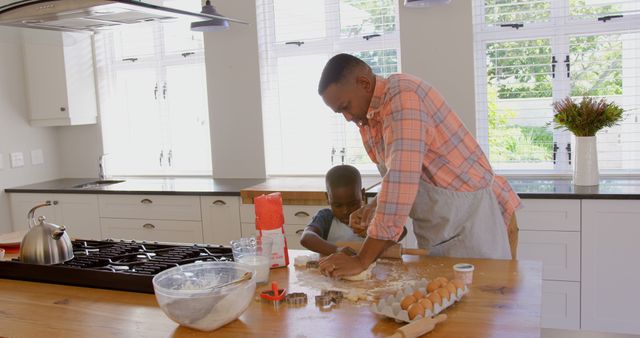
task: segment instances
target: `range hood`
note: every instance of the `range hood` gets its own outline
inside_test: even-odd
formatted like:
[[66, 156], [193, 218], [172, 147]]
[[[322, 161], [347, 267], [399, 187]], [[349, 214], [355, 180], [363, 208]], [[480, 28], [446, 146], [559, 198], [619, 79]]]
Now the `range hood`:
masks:
[[20, 0], [0, 7], [0, 26], [12, 26], [16, 27], [75, 32], [82, 31], [94, 32], [120, 25], [151, 21], [158, 21], [162, 22], [188, 19], [190, 21], [198, 21], [216, 19], [224, 19], [232, 22], [248, 24], [243, 21], [220, 16], [193, 12], [131, 0]]

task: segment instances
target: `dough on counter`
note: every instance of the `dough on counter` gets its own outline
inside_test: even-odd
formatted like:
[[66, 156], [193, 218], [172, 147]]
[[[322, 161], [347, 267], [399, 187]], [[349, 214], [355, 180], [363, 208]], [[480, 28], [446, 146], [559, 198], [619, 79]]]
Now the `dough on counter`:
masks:
[[367, 269], [356, 275], [347, 276], [343, 276], [342, 279], [350, 281], [360, 281], [367, 280], [371, 279], [372, 273], [373, 268], [377, 265], [374, 261]]

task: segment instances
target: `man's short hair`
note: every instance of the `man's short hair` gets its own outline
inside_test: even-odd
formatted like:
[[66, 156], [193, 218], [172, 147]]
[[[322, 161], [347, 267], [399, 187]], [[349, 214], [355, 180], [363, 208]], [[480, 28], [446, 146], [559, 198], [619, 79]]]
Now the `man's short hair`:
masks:
[[346, 187], [356, 187], [359, 191], [362, 186], [361, 177], [360, 173], [357, 168], [350, 165], [338, 165], [331, 168], [327, 173], [325, 179], [327, 191], [331, 189], [341, 188]]
[[328, 61], [323, 70], [321, 76], [318, 87], [318, 94], [322, 95], [327, 88], [332, 84], [340, 82], [352, 71], [358, 67], [363, 67], [370, 68], [365, 62], [358, 58], [349, 54], [342, 53], [334, 56]]

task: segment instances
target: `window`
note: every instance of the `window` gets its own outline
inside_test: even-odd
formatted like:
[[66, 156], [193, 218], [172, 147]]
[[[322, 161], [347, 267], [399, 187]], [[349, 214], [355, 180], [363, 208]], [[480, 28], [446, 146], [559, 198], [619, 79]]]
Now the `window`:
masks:
[[640, 1], [629, 0], [475, 0], [474, 15], [477, 114], [478, 118], [478, 138], [494, 167], [501, 171], [564, 173], [570, 172], [574, 140], [569, 132], [554, 129], [551, 123], [553, 117], [552, 102], [567, 96], [577, 99], [583, 96], [604, 97], [619, 104], [626, 110], [623, 122], [618, 126], [602, 130], [598, 135], [599, 166], [603, 173], [640, 173], [640, 125], [638, 117], [640, 104]]
[[[106, 171], [111, 175], [211, 175], [211, 152], [209, 132], [208, 109], [202, 33], [190, 32], [189, 22], [178, 21], [167, 23], [142, 23], [126, 26], [96, 35], [96, 46], [103, 140], [106, 156]], [[165, 6], [200, 12], [200, 0], [172, 0], [163, 2]]]
[[397, 1], [391, 0], [258, 0], [257, 5], [263, 113], [267, 174], [272, 175], [299, 174], [323, 174], [333, 165], [342, 163], [355, 165], [364, 173], [378, 172], [364, 150], [357, 127], [327, 107], [317, 93], [317, 86], [322, 69], [330, 57], [338, 53], [350, 53], [359, 57], [371, 65], [375, 73], [384, 76], [400, 71], [399, 38], [397, 12]]

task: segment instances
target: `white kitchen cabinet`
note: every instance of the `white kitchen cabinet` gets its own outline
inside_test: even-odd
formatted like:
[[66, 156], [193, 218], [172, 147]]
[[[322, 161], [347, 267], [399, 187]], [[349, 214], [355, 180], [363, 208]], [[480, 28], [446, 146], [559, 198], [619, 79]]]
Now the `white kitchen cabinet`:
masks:
[[99, 195], [100, 217], [100, 223], [104, 238], [127, 239], [168, 242], [195, 243], [204, 243], [200, 196], [137, 195]]
[[49, 222], [59, 225], [64, 225], [67, 229], [69, 234], [72, 238], [87, 239], [102, 239], [99, 221], [98, 196], [91, 194], [42, 194], [20, 193], [12, 193], [10, 196], [13, 225], [14, 230], [27, 229], [27, 213], [32, 207], [50, 200], [52, 206], [40, 208], [36, 211], [36, 215], [41, 215], [46, 217]]
[[543, 262], [543, 280], [549, 280], [574, 281], [580, 281], [580, 232], [542, 231], [520, 231], [517, 258], [525, 260], [537, 260]]
[[581, 204], [580, 200], [574, 199], [522, 199], [524, 207], [517, 211], [517, 219], [520, 230], [547, 231], [580, 231], [581, 213]]
[[640, 334], [640, 319], [638, 307], [640, 296], [636, 289], [640, 282], [640, 273], [637, 262], [640, 255], [640, 246], [638, 242], [640, 235], [640, 200], [582, 200], [582, 261], [581, 326], [583, 330], [613, 332], [629, 334]]
[[105, 238], [135, 240], [183, 243], [203, 243], [202, 223], [198, 221], [174, 220], [141, 219], [100, 218], [100, 222]]
[[517, 217], [519, 229], [517, 258], [523, 260], [537, 260], [543, 262], [543, 281], [541, 319], [541, 326], [545, 328], [580, 329], [580, 323], [581, 241], [580, 237], [581, 221], [581, 200], [553, 199], [523, 199], [523, 208], [517, 211]]
[[85, 34], [23, 29], [23, 41], [24, 61], [31, 125], [36, 126], [67, 126], [74, 125], [95, 124], [97, 117], [97, 108], [94, 73], [91, 35]]
[[576, 330], [580, 329], [580, 282], [574, 282], [552, 281], [548, 280], [542, 282], [542, 300], [541, 323], [542, 327], [559, 329]]
[[202, 221], [204, 242], [210, 244], [220, 244], [228, 247], [230, 241], [242, 237], [240, 222], [240, 213], [239, 209], [240, 203], [240, 198], [236, 196], [201, 196]]
[[157, 195], [100, 195], [99, 198], [101, 217], [118, 218], [147, 219], [180, 220], [190, 220], [201, 221], [200, 196], [179, 196]]

